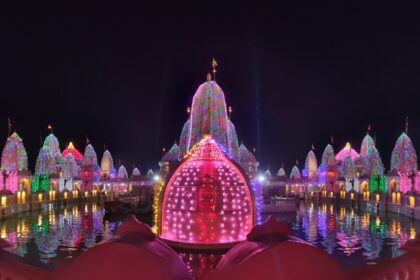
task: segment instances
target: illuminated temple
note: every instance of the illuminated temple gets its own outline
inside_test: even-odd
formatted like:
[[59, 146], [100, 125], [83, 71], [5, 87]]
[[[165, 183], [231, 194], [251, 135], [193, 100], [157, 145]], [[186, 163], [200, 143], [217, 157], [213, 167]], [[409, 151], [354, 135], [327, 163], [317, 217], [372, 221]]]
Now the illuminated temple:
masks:
[[258, 165], [254, 155], [243, 144], [239, 145], [235, 127], [229, 117], [224, 94], [220, 86], [214, 81], [210, 79], [199, 86], [193, 98], [190, 115], [183, 127], [180, 138], [179, 146], [175, 143], [163, 156], [160, 162], [161, 172], [165, 180], [159, 190], [155, 205], [155, 219], [160, 237], [175, 245], [183, 247], [222, 247], [245, 239], [246, 235], [257, 222], [257, 205], [256, 191], [258, 183], [254, 180]]

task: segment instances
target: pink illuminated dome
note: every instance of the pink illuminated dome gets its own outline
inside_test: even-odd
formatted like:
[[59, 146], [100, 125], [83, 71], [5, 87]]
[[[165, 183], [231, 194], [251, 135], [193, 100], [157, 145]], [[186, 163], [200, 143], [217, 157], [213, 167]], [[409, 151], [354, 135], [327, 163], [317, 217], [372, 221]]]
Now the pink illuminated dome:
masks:
[[341, 162], [343, 161], [349, 156], [355, 161], [359, 158], [359, 154], [352, 148], [349, 142], [347, 142], [345, 146], [335, 157], [336, 160]]
[[202, 140], [197, 143], [189, 152], [179, 166], [172, 174], [159, 192], [159, 202], [155, 204], [158, 212], [157, 229], [161, 238], [176, 246], [198, 248], [212, 248], [229, 247], [236, 243], [245, 239], [247, 234], [256, 223], [256, 216], [254, 204], [254, 195], [250, 184], [244, 171], [226, 154], [215, 140], [209, 136], [205, 136]]

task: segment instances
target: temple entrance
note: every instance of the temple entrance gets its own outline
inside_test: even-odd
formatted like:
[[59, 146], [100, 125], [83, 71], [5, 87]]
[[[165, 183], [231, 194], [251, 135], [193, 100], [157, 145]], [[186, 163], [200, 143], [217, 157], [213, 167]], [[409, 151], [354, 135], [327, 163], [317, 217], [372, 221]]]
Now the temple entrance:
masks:
[[368, 186], [368, 182], [365, 181], [361, 183], [360, 186], [360, 190], [362, 193], [368, 191], [369, 191]]
[[390, 193], [396, 192], [397, 190], [397, 181], [394, 179], [392, 179], [389, 184], [389, 189]]
[[21, 179], [20, 184], [21, 188], [20, 189], [21, 191], [25, 191], [28, 194], [32, 193], [31, 192], [31, 187], [30, 183], [28, 179], [24, 178], [25, 179]]

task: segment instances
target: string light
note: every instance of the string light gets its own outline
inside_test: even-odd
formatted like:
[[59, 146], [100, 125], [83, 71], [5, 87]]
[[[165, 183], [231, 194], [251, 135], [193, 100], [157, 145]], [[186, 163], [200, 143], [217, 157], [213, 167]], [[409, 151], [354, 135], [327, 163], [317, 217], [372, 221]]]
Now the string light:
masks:
[[175, 171], [169, 180], [166, 186], [161, 185], [157, 192], [158, 197], [162, 196], [162, 208], [160, 208], [159, 199], [155, 200], [154, 206], [156, 215], [155, 220], [159, 222], [162, 238], [178, 242], [202, 244], [210, 244], [229, 243], [244, 240], [247, 234], [254, 224], [254, 203], [252, 195], [253, 191], [247, 182], [243, 173], [238, 168], [225, 154], [222, 147], [218, 145], [212, 137], [207, 136], [189, 151], [184, 161]]

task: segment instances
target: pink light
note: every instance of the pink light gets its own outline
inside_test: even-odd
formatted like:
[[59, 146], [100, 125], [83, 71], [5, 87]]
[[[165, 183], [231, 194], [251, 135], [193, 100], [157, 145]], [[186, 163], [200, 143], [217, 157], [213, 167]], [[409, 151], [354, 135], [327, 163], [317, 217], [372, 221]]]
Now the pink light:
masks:
[[164, 190], [161, 225], [162, 230], [161, 237], [165, 239], [184, 243], [205, 244], [215, 244], [235, 242], [243, 240], [254, 224], [254, 205], [250, 187], [241, 171], [229, 158], [225, 156], [218, 145], [210, 137], [206, 137], [195, 146], [188, 157], [173, 174]]
[[359, 154], [353, 149], [349, 143], [347, 143], [345, 147], [335, 156], [335, 159], [339, 161], [344, 161], [345, 158], [349, 156], [355, 161], [356, 160], [359, 158]]

